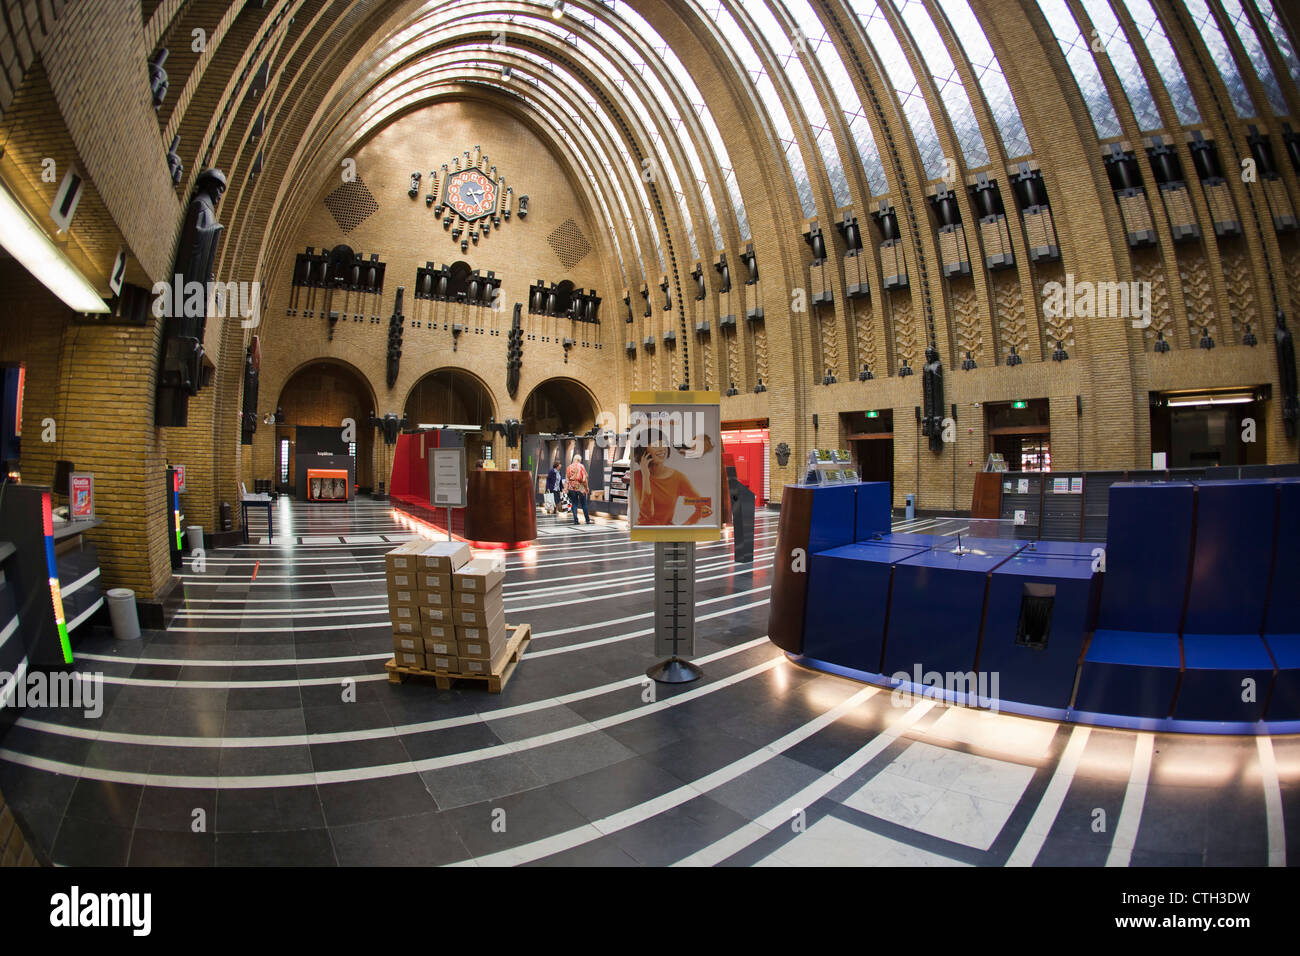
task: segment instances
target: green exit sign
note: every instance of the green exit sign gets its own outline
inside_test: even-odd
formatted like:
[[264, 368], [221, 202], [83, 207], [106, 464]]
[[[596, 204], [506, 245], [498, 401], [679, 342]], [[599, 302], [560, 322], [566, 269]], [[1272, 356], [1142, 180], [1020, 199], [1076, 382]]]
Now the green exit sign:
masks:
[[1012, 401], [1012, 409], [1023, 409], [1027, 408], [1027, 401], [1020, 400], [1022, 401]]
[[878, 410], [871, 410], [866, 413], [866, 417], [869, 419], [874, 419], [879, 418], [879, 414], [880, 414]]

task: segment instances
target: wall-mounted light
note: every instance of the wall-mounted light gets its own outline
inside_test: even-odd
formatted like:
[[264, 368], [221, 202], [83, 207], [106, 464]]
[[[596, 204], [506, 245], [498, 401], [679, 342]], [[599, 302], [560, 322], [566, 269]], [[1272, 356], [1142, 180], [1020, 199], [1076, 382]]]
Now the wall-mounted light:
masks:
[[552, 18], [558, 20], [562, 19], [564, 15], [565, 5], [564, 0], [553, 0], [552, 5], [551, 14]]
[[70, 308], [81, 313], [109, 313], [110, 309], [96, 289], [17, 201], [5, 186], [0, 185], [0, 244], [44, 285]]

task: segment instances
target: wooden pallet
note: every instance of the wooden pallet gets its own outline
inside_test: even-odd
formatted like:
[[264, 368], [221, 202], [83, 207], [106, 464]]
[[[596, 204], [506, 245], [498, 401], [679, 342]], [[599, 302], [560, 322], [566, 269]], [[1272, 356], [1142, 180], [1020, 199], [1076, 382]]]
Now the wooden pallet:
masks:
[[506, 685], [531, 641], [531, 627], [527, 624], [506, 627], [511, 635], [504, 649], [500, 670], [485, 674], [455, 674], [401, 666], [392, 658], [385, 664], [390, 683], [403, 683], [406, 677], [429, 677], [434, 679], [436, 687], [441, 690], [450, 689], [456, 680], [468, 680], [486, 682], [488, 691], [492, 693], [500, 693]]

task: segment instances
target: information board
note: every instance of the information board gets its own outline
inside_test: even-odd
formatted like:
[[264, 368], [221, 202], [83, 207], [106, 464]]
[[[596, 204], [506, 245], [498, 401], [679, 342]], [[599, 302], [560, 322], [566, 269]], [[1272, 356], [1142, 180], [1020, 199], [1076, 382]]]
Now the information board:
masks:
[[432, 504], [437, 507], [466, 507], [466, 465], [465, 448], [438, 448], [430, 449], [430, 491]]
[[75, 521], [94, 517], [94, 479], [92, 474], [79, 474], [75, 473], [69, 475], [69, 519]]
[[721, 429], [719, 393], [682, 391], [669, 392], [633, 391], [630, 402], [628, 514], [631, 540], [699, 542], [721, 538], [722, 502]]

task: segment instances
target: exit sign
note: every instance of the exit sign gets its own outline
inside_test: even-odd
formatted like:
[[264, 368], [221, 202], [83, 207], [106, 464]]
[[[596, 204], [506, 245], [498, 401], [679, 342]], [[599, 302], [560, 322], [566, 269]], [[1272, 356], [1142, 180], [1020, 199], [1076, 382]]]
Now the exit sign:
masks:
[[1023, 409], [1027, 408], [1027, 401], [1012, 401], [1012, 409]]
[[866, 413], [866, 417], [869, 419], [874, 419], [879, 418], [879, 414], [880, 414], [878, 410], [871, 410]]

